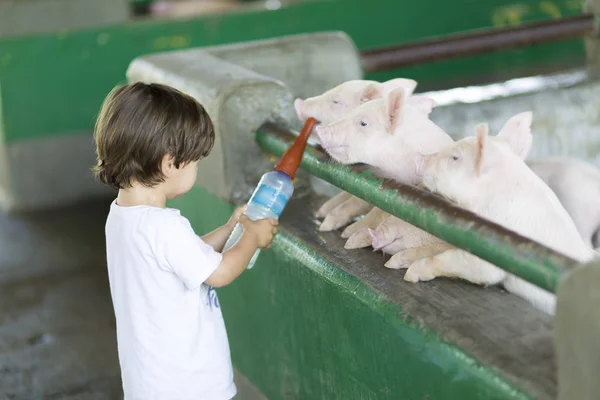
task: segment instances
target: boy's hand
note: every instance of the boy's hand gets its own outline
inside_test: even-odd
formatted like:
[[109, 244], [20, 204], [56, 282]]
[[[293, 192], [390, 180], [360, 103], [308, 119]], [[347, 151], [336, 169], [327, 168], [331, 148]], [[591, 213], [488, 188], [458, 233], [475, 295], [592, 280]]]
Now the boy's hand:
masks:
[[246, 209], [247, 209], [248, 205], [244, 205], [237, 208], [236, 209], [232, 215], [226, 225], [232, 229], [233, 229], [238, 221], [240, 217]]
[[256, 241], [257, 248], [265, 249], [269, 248], [274, 237], [278, 231], [278, 221], [274, 219], [262, 219], [255, 221], [253, 221], [246, 216], [242, 214], [239, 219], [239, 221], [242, 225], [247, 233], [253, 236]]

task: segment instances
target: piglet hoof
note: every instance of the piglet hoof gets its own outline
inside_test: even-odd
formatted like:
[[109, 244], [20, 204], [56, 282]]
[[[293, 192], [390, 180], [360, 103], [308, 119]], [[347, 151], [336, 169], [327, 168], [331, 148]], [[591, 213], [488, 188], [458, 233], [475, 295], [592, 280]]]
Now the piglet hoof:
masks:
[[325, 218], [327, 214], [330, 210], [326, 203], [324, 205], [320, 207], [317, 211], [315, 215], [318, 218]]
[[[394, 242], [390, 245], [389, 245], [384, 248], [384, 253], [387, 250], [393, 250], [387, 254], [392, 254], [392, 256], [385, 265], [387, 268], [394, 269], [405, 269], [410, 267], [414, 263], [418, 260], [422, 259], [427, 257], [427, 253], [423, 252], [422, 248], [410, 248], [406, 249], [400, 244]], [[389, 249], [390, 247], [394, 247], [395, 244], [396, 249]]]
[[344, 230], [341, 235], [342, 238], [347, 239], [351, 237], [355, 234], [361, 230], [360, 226], [356, 226], [357, 223], [353, 223], [355, 224], [350, 225], [344, 229]]
[[336, 230], [345, 225], [346, 221], [332, 214], [328, 214], [325, 218], [321, 225], [320, 224], [319, 230], [324, 232], [327, 231], [331, 231]]
[[367, 247], [371, 244], [371, 237], [367, 229], [363, 229], [358, 231], [351, 235], [345, 244], [344, 249], [355, 249]]
[[422, 281], [428, 281], [432, 280], [436, 278], [435, 267], [435, 262], [433, 258], [424, 258], [413, 263], [408, 269], [403, 279], [408, 282], [415, 283]]
[[405, 269], [410, 267], [413, 262], [411, 258], [405, 256], [405, 252], [401, 252], [392, 256], [384, 265], [386, 268], [393, 269]]

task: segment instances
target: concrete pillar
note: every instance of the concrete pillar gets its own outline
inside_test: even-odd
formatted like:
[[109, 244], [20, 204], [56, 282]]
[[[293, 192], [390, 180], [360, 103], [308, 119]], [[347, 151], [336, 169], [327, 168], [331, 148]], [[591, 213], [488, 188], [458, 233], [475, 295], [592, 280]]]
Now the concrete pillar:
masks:
[[600, 369], [600, 311], [600, 263], [596, 260], [573, 271], [563, 278], [557, 292], [557, 303], [555, 321], [555, 337], [556, 355], [558, 367], [558, 400], [594, 400], [598, 398], [600, 393], [600, 382], [597, 377]]
[[[587, 57], [588, 68], [589, 74], [595, 78], [600, 78], [600, 41], [598, 37], [598, 30], [596, 34], [585, 38], [585, 45]], [[590, 13], [596, 16], [596, 26], [598, 27], [598, 18], [600, 15], [600, 0], [584, 0], [583, 12]]]

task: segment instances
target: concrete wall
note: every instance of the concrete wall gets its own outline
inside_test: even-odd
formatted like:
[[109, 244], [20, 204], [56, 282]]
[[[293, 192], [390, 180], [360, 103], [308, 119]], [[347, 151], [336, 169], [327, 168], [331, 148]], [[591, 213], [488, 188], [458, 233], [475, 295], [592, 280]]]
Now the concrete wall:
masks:
[[60, 31], [67, 31], [82, 28], [96, 27], [126, 22], [129, 16], [129, 4], [127, 0], [105, 0], [99, 1], [91, 0], [0, 0], [0, 37], [24, 35], [30, 35]]

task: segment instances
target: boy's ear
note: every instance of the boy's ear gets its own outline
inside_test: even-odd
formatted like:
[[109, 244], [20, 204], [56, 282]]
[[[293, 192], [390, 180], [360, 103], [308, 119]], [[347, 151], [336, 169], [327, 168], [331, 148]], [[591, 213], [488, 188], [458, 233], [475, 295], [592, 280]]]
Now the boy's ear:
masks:
[[175, 168], [174, 159], [171, 154], [165, 154], [162, 159], [161, 164], [161, 172], [166, 175], [170, 174]]
[[488, 134], [489, 128], [487, 123], [478, 124], [475, 128], [477, 141], [476, 142], [475, 171], [478, 177], [487, 171], [488, 157], [488, 151], [487, 147], [488, 143]]

